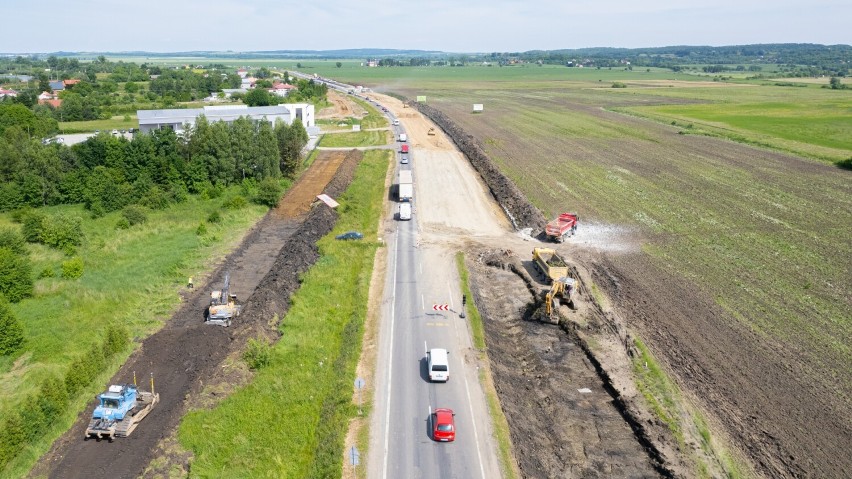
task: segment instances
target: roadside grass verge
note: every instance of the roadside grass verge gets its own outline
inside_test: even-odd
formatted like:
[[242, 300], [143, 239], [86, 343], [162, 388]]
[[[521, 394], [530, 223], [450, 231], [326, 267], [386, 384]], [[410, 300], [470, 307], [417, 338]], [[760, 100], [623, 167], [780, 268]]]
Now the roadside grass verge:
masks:
[[[283, 337], [271, 348], [270, 364], [257, 372], [251, 383], [240, 389], [211, 410], [196, 410], [186, 416], [180, 426], [178, 436], [182, 445], [195, 453], [191, 466], [192, 477], [338, 477], [342, 469], [344, 440], [350, 420], [357, 416], [357, 404], [353, 403], [353, 382], [361, 348], [374, 257], [380, 245], [376, 233], [385, 194], [384, 181], [389, 163], [389, 152], [371, 151], [366, 153], [349, 188], [338, 200], [340, 216], [334, 230], [319, 242], [320, 259], [304, 276], [302, 285], [292, 298], [292, 307], [279, 326]], [[360, 230], [366, 235], [363, 241], [336, 241], [333, 236], [347, 230]]]
[[390, 141], [390, 134], [388, 131], [381, 130], [377, 131], [368, 131], [337, 133], [325, 133], [317, 146], [322, 147], [358, 147], [387, 145]]
[[[166, 210], [146, 212], [149, 220], [128, 229], [116, 229], [120, 211], [95, 219], [79, 205], [42, 208], [48, 215], [61, 213], [81, 217], [85, 241], [75, 252], [84, 264], [83, 276], [75, 280], [61, 279], [60, 264], [68, 258], [60, 252], [41, 245], [28, 245], [35, 277], [48, 270], [53, 271], [55, 276], [36, 279], [33, 297], [12, 305], [12, 309], [23, 325], [27, 344], [21, 356], [0, 358], [0, 422], [4, 421], [49, 378], [63, 379], [71, 364], [101, 340], [108, 323], [118, 324], [126, 328], [131, 338], [141, 339], [158, 329], [179, 304], [180, 299], [176, 292], [185, 287], [188, 276], [198, 277], [237, 243], [249, 228], [268, 210], [265, 206], [249, 205], [239, 210], [223, 210], [220, 205], [229, 198], [241, 193], [235, 186], [219, 198], [205, 200], [195, 196]], [[0, 475], [20, 478], [49, 449], [53, 441], [72, 425], [80, 411], [90, 403], [95, 393], [103, 391], [104, 383], [130, 353], [132, 348], [125, 348], [104, 364], [104, 369], [95, 373], [93, 380], [68, 400], [66, 408], [42, 434], [28, 441], [26, 449], [9, 463]], [[200, 237], [195, 230], [214, 211], [221, 212], [222, 220], [219, 224], [207, 224], [207, 233]], [[17, 228], [7, 213], [0, 216], [0, 225]]]
[[487, 356], [482, 319], [471, 293], [469, 285], [469, 274], [464, 262], [464, 252], [457, 252], [455, 258], [463, 292], [469, 300], [464, 311], [470, 323], [474, 347], [478, 350], [479, 358], [483, 365], [478, 374], [479, 380], [483, 387], [485, 394], [494, 434], [498, 449], [498, 455], [504, 479], [514, 479], [521, 476], [516, 462], [513, 456], [509, 427], [501, 406], [493, 381]]
[[[695, 476], [702, 478], [713, 477], [711, 471], [716, 468], [707, 463], [709, 457], [718, 458], [722, 469], [728, 478], [733, 479], [748, 477], [743, 466], [738, 463], [711, 435], [710, 429], [700, 412], [696, 411], [686, 403], [677, 385], [669, 378], [661, 367], [655, 360], [648, 349], [640, 339], [634, 337], [634, 344], [639, 353], [633, 360], [633, 368], [636, 385], [653, 414], [669, 428], [677, 443], [678, 449], [688, 455], [696, 467]], [[686, 442], [686, 437], [699, 437], [702, 454], [694, 453]]]

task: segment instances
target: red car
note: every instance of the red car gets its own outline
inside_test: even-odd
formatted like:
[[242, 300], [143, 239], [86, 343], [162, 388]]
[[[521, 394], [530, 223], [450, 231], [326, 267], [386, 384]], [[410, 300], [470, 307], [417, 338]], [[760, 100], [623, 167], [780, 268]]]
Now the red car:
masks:
[[432, 413], [432, 435], [433, 440], [441, 442], [449, 442], [454, 441], [456, 432], [454, 421], [454, 413], [452, 409], [446, 408], [437, 408]]

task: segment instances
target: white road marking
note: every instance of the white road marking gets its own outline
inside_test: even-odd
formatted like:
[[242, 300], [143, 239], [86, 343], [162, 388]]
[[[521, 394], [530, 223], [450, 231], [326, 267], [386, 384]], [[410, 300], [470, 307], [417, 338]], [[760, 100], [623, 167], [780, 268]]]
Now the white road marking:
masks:
[[421, 294], [421, 301], [422, 309], [425, 310], [426, 310], [425, 303], [425, 298], [424, 294]]
[[390, 309], [390, 341], [388, 363], [387, 396], [384, 452], [382, 477], [387, 479], [387, 474], [389, 451], [389, 432], [391, 405], [391, 392], [393, 356], [394, 331], [395, 311], [394, 312], [397, 275], [397, 259], [399, 255], [399, 225], [397, 225], [397, 234], [395, 237], [397, 253], [394, 258], [394, 270]]
[[449, 296], [449, 304], [451, 309], [454, 309], [453, 296], [452, 289], [449, 282], [447, 284]]

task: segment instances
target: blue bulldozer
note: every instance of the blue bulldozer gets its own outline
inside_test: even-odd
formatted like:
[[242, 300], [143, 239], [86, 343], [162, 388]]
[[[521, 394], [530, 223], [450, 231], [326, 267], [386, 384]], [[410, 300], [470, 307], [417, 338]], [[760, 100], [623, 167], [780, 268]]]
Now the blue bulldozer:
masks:
[[111, 441], [115, 437], [126, 437], [130, 435], [139, 423], [154, 407], [159, 401], [159, 395], [154, 393], [152, 377], [151, 384], [151, 392], [140, 391], [135, 384], [110, 385], [107, 391], [97, 396], [99, 402], [94, 411], [85, 435], [86, 439], [93, 437], [98, 439], [106, 438]]

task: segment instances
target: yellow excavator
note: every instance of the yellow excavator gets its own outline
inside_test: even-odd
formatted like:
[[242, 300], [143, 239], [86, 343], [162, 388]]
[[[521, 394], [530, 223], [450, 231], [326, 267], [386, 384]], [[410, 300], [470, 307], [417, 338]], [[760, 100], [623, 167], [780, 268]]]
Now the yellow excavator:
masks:
[[568, 277], [561, 277], [553, 281], [550, 290], [545, 293], [545, 317], [551, 324], [559, 324], [559, 315], [557, 311], [560, 303], [565, 304], [572, 309], [576, 309], [574, 302], [573, 295], [575, 288], [576, 281], [572, 278]]

